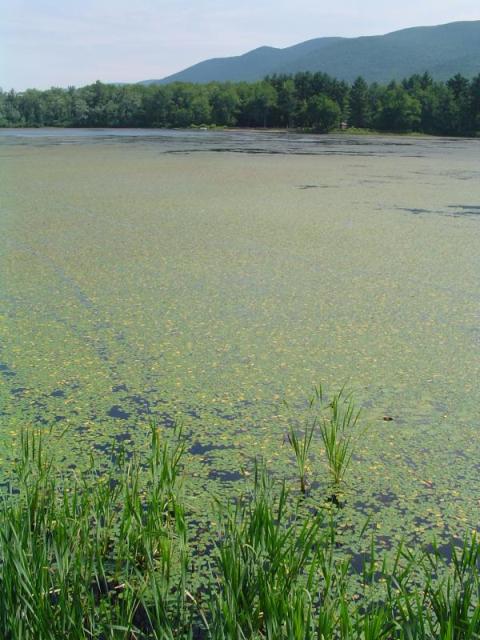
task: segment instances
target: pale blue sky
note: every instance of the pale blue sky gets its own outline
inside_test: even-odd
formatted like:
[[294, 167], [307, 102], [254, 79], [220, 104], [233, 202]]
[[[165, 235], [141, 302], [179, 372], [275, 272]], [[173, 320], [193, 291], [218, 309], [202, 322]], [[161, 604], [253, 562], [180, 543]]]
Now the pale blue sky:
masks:
[[27, 87], [80, 86], [97, 80], [132, 82], [150, 78], [160, 78], [207, 58], [241, 54], [260, 45], [283, 47], [315, 37], [336, 35], [347, 36], [379, 34], [410, 26], [439, 24], [452, 21], [480, 19], [480, 5], [476, 0], [330, 0], [110, 0], [0, 0], [0, 88], [21, 90]]

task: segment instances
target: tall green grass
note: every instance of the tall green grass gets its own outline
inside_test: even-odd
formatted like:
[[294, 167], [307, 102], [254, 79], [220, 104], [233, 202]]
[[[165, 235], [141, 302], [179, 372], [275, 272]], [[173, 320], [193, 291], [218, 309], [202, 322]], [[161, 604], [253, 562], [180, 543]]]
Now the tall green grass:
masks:
[[325, 534], [321, 528], [321, 520], [318, 516], [310, 519], [299, 518], [287, 510], [288, 493], [284, 483], [276, 497], [265, 470], [258, 471], [252, 495], [233, 506], [227, 506], [221, 509], [221, 533], [214, 557], [214, 579], [210, 602], [211, 628], [213, 638], [280, 638], [285, 636], [303, 637], [299, 630], [305, 628], [305, 621], [312, 613], [312, 602], [309, 593], [314, 585]]
[[299, 482], [301, 492], [305, 495], [307, 491], [307, 477], [309, 461], [309, 454], [313, 438], [317, 425], [315, 419], [312, 424], [306, 425], [305, 429], [301, 435], [297, 434], [295, 429], [291, 424], [287, 435], [288, 441], [294, 453], [296, 463]]
[[329, 402], [325, 401], [322, 385], [314, 386], [314, 391], [309, 401], [309, 409], [303, 429], [298, 430], [290, 423], [287, 438], [288, 442], [294, 454], [301, 494], [307, 493], [308, 480], [307, 476], [312, 464], [312, 446], [315, 442], [315, 434], [319, 434], [327, 464], [331, 488], [335, 499], [343, 483], [350, 464], [356, 440], [359, 434], [359, 424], [360, 412], [356, 408], [351, 394], [346, 393], [344, 387], [334, 394]]
[[338, 489], [344, 480], [348, 468], [350, 464], [353, 451], [353, 439], [356, 434], [360, 413], [356, 408], [351, 395], [345, 394], [343, 387], [338, 393], [334, 394], [332, 399], [328, 406], [330, 414], [322, 416], [320, 423], [320, 432], [326, 455], [331, 480], [334, 490]]
[[[462, 548], [453, 549], [451, 563], [437, 549], [412, 551], [401, 545], [391, 565], [377, 556], [373, 547], [360, 579], [364, 590], [358, 600], [351, 599], [353, 570], [348, 560], [337, 558], [335, 520], [324, 510], [312, 515], [303, 501], [288, 491], [286, 482], [274, 482], [263, 465], [257, 465], [252, 484], [233, 502], [216, 501], [218, 525], [212, 526], [208, 564], [200, 576], [194, 574], [189, 538], [194, 531], [194, 515], [185, 506], [182, 483], [185, 440], [180, 428], [169, 433], [167, 438], [152, 424], [149, 456], [131, 460], [120, 449], [105, 472], [93, 464], [85, 473], [62, 469], [55, 464], [43, 437], [24, 432], [14, 476], [0, 503], [0, 639], [5, 640], [148, 640], [414, 640], [473, 640], [480, 637], [480, 543], [474, 535], [466, 538]], [[350, 427], [355, 416], [348, 403], [341, 408], [329, 407], [339, 424]]]
[[42, 438], [32, 434], [23, 433], [16, 475], [0, 504], [0, 628], [5, 640], [36, 640], [64, 638], [133, 638], [139, 630], [147, 631], [151, 638], [176, 638], [185, 626], [184, 579], [187, 558], [184, 510], [179, 491], [179, 467], [184, 445], [180, 434], [175, 437], [173, 446], [160, 441], [157, 429], [152, 425], [151, 452], [146, 465], [136, 461], [127, 461], [122, 452], [109, 471], [101, 474], [94, 466], [84, 474], [60, 472], [44, 450]]

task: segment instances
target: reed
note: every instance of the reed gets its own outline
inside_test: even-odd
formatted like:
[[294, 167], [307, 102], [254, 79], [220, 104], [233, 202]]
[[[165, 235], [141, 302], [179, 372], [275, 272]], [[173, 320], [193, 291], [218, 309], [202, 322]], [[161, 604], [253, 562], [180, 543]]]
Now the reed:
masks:
[[152, 637], [174, 637], [183, 624], [184, 607], [182, 586], [186, 563], [184, 514], [178, 491], [179, 458], [184, 449], [180, 433], [172, 446], [160, 442], [157, 429], [152, 425], [149, 463], [146, 468], [138, 461], [127, 462], [124, 455], [117, 456], [118, 463], [102, 474], [94, 466], [84, 474], [60, 472], [44, 448], [43, 439], [31, 433], [22, 433], [20, 455], [16, 466], [17, 472], [0, 504], [0, 629], [5, 640], [38, 640], [100, 638], [134, 638], [137, 633], [148, 631]]
[[213, 638], [261, 638], [304, 637], [304, 631], [309, 628], [312, 615], [312, 602], [310, 594], [316, 575], [319, 551], [323, 537], [320, 517], [301, 519], [294, 514], [287, 515], [288, 493], [283, 482], [278, 497], [274, 493], [266, 472], [262, 469], [257, 475], [252, 495], [237, 502], [235, 506], [221, 506], [221, 533], [216, 545], [210, 603], [211, 633]]
[[337, 490], [344, 481], [345, 475], [350, 464], [353, 451], [353, 437], [357, 427], [361, 411], [357, 411], [351, 395], [345, 393], [343, 387], [338, 393], [334, 394], [332, 399], [328, 406], [329, 415], [323, 415], [320, 421], [320, 433], [326, 456], [331, 480], [334, 490]]
[[301, 435], [298, 435], [293, 426], [290, 425], [288, 435], [287, 434], [288, 441], [294, 453], [296, 464], [301, 494], [306, 494], [307, 490], [307, 478], [309, 457], [309, 453], [313, 436], [316, 428], [316, 422], [314, 421], [311, 425], [307, 425], [304, 431]]
[[[313, 409], [322, 406], [323, 398], [323, 390], [321, 385], [314, 386], [314, 390], [309, 402], [309, 413], [306, 419], [303, 430], [298, 433], [293, 424], [289, 424], [287, 436], [287, 440], [294, 454], [296, 464], [300, 490], [303, 495], [307, 494], [308, 483], [307, 478], [310, 467], [310, 450], [313, 438], [318, 426], [318, 418]], [[288, 408], [288, 403], [284, 403]]]
[[[324, 511], [312, 516], [304, 500], [288, 492], [284, 482], [274, 482], [263, 465], [257, 464], [252, 485], [233, 502], [217, 500], [218, 523], [211, 531], [212, 550], [201, 578], [194, 576], [189, 534], [195, 514], [186, 509], [182, 485], [185, 439], [179, 427], [167, 436], [151, 425], [149, 454], [146, 459], [129, 459], [118, 449], [107, 472], [93, 464], [87, 472], [63, 471], [55, 463], [44, 438], [31, 433], [23, 433], [15, 476], [0, 501], [0, 637], [4, 640], [318, 640], [472, 640], [480, 638], [480, 543], [475, 534], [466, 537], [461, 548], [453, 548], [450, 562], [435, 546], [430, 551], [414, 550], [400, 544], [392, 562], [377, 557], [373, 542], [361, 576], [364, 591], [358, 601], [350, 598], [354, 573], [349, 561], [337, 558], [335, 520]], [[330, 415], [346, 431], [356, 425], [357, 415], [350, 402], [340, 397], [331, 402]], [[203, 585], [194, 597], [193, 583]]]

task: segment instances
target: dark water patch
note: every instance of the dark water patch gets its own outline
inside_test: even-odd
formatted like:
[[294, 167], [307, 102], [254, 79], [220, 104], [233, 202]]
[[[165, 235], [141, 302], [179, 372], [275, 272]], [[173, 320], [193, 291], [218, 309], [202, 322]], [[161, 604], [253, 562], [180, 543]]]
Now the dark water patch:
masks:
[[88, 432], [88, 428], [87, 427], [83, 425], [79, 425], [79, 426], [75, 428], [75, 432], [82, 434]]
[[4, 363], [0, 363], [0, 372], [2, 376], [6, 378], [14, 377], [18, 374], [17, 373], [11, 369], [8, 365]]
[[379, 535], [377, 536], [376, 537], [376, 542], [378, 546], [385, 550], [389, 550], [393, 548], [394, 544], [394, 542], [390, 536], [384, 535]]
[[[394, 499], [390, 499], [389, 491], [385, 492], [386, 498], [385, 497], [386, 502], [382, 501], [383, 492], [377, 492], [377, 494], [372, 496], [373, 499], [357, 499], [352, 505], [356, 512], [369, 517], [374, 513], [379, 513], [383, 509], [395, 504], [398, 500], [398, 496], [394, 496]], [[397, 515], [398, 514], [402, 517], [408, 515], [407, 509], [396, 504], [395, 507]]]
[[382, 417], [379, 420], [386, 423], [384, 427], [393, 429], [399, 426], [406, 425], [408, 422], [406, 418], [393, 414], [392, 412], [386, 411]]
[[458, 204], [454, 205], [449, 205], [449, 208], [456, 209], [467, 210], [471, 210], [480, 213], [480, 205], [473, 205], [467, 204], [469, 205], [463, 205]]
[[[206, 152], [221, 153], [253, 154], [254, 155], [282, 155], [289, 152], [265, 148], [245, 148], [223, 147], [210, 147], [208, 148], [203, 148], [183, 150], [170, 150], [163, 152], [166, 154], [177, 154], [188, 155], [194, 153]], [[314, 154], [309, 154], [305, 153], [301, 155], [316, 155]]]
[[199, 442], [195, 442], [188, 450], [191, 454], [196, 455], [203, 455], [210, 452], [217, 450], [234, 449], [234, 445], [228, 445], [222, 444], [218, 445], [212, 444], [203, 444]]
[[459, 180], [463, 181], [467, 181], [471, 180], [478, 179], [479, 172], [474, 171], [449, 171], [447, 174], [448, 177]]
[[94, 449], [101, 452], [105, 454], [111, 454], [113, 450], [113, 446], [111, 442], [96, 442], [92, 445]]
[[139, 395], [132, 395], [127, 397], [127, 400], [131, 401], [136, 407], [136, 414], [141, 415], [150, 414], [151, 412], [150, 402], [145, 398]]
[[421, 208], [398, 207], [397, 207], [397, 209], [401, 211], [405, 211], [413, 214], [416, 215], [428, 213], [440, 213], [439, 211]]
[[163, 426], [168, 428], [172, 428], [176, 426], [177, 423], [176, 419], [167, 412], [161, 412], [163, 413], [156, 414], [156, 421], [162, 425]]
[[64, 390], [58, 389], [51, 392], [50, 396], [55, 397], [64, 398], [65, 396], [65, 392], [63, 391]]
[[349, 556], [349, 563], [354, 573], [358, 574], [362, 574], [370, 559], [369, 554], [364, 552], [357, 552], [359, 553], [354, 553]]
[[65, 420], [66, 417], [62, 415], [55, 415], [54, 418], [55, 422], [60, 422], [64, 420]]
[[[154, 387], [151, 388], [147, 389], [146, 388], [146, 393], [151, 394], [158, 393], [158, 388]], [[169, 402], [168, 401], [164, 399], [159, 399], [158, 398], [157, 403], [161, 403], [165, 404]]]
[[324, 484], [317, 480], [313, 480], [309, 485], [309, 487], [308, 487], [310, 492], [319, 491], [317, 490], [323, 489], [324, 485]]
[[250, 400], [244, 399], [246, 400], [238, 400], [240, 401], [236, 402], [236, 406], [241, 407], [252, 407], [254, 404], [254, 402]]
[[213, 412], [214, 412], [216, 416], [224, 420], [230, 421], [234, 421], [235, 420], [239, 417], [237, 414], [227, 413], [219, 409], [215, 408], [214, 408]]
[[103, 345], [98, 345], [94, 347], [100, 360], [104, 362], [108, 362], [110, 360], [109, 355], [109, 353], [107, 347]]
[[389, 506], [396, 502], [397, 502], [398, 498], [394, 493], [390, 491], [385, 492], [373, 494], [373, 497], [377, 500], [383, 505], [385, 506]]
[[48, 406], [43, 400], [39, 399], [35, 399], [32, 404], [34, 407], [40, 410], [45, 411], [48, 409]]
[[413, 517], [413, 522], [414, 526], [418, 528], [430, 528], [431, 526], [431, 522], [426, 518], [422, 516], [418, 515]]
[[128, 392], [128, 389], [126, 384], [120, 384], [112, 387], [112, 391], [113, 393], [124, 392]]
[[215, 470], [210, 470], [208, 477], [209, 479], [218, 480], [225, 482], [237, 482], [244, 479], [244, 475], [239, 471]]
[[449, 205], [448, 209], [453, 210], [448, 214], [454, 217], [465, 216], [480, 216], [480, 207], [476, 206]]
[[411, 457], [407, 456], [405, 456], [404, 461], [406, 465], [415, 470], [416, 470], [418, 465], [417, 464]]
[[130, 460], [133, 456], [133, 448], [125, 448], [124, 443], [132, 438], [129, 433], [115, 435], [112, 441], [96, 442], [92, 445], [94, 449], [104, 454], [105, 458], [102, 462], [102, 468], [97, 468], [92, 472], [100, 477], [109, 472], [112, 464], [115, 465], [121, 460]]
[[113, 405], [107, 414], [110, 418], [111, 417], [124, 420], [129, 418], [131, 414], [131, 413], [128, 412], [123, 410], [120, 406], [116, 405]]
[[447, 542], [440, 544], [429, 543], [423, 546], [424, 551], [429, 554], [434, 554], [439, 556], [445, 560], [450, 563], [456, 551], [460, 550], [463, 546], [463, 542], [458, 538], [453, 538]]
[[116, 434], [114, 437], [116, 442], [121, 443], [128, 441], [131, 441], [131, 434], [128, 432], [123, 432], [125, 433]]
[[330, 504], [339, 509], [343, 509], [346, 505], [346, 500], [344, 499], [340, 496], [334, 493], [332, 493], [332, 494], [326, 497], [326, 502]]
[[200, 414], [196, 409], [192, 408], [189, 408], [185, 410], [185, 413], [191, 417], [197, 419], [201, 419], [201, 415]]
[[235, 414], [231, 414], [219, 412], [216, 414], [221, 418], [228, 421], [235, 421], [238, 417], [239, 416]]
[[419, 208], [401, 207], [396, 207], [397, 210], [409, 212], [414, 215], [433, 214], [450, 217], [475, 216], [480, 216], [480, 207], [464, 205], [449, 205], [448, 210], [432, 209]]
[[17, 387], [11, 389], [11, 394], [17, 397], [22, 397], [27, 389], [24, 387]]

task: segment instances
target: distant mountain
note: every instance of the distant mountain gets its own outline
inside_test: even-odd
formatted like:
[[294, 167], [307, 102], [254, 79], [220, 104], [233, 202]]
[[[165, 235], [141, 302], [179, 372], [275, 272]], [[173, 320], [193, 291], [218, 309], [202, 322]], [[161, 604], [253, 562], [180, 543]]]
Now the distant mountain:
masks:
[[456, 22], [438, 26], [409, 28], [383, 35], [352, 38], [331, 37], [314, 39], [282, 49], [264, 46], [239, 56], [206, 60], [160, 80], [146, 80], [141, 84], [168, 83], [176, 81], [203, 83], [214, 81], [253, 81], [275, 73], [295, 73], [299, 71], [322, 71], [334, 77], [351, 82], [361, 74], [367, 81], [384, 83], [394, 79], [399, 80], [410, 75], [427, 71], [436, 79], [445, 80], [460, 72], [469, 78], [480, 73], [480, 25], [480, 21]]

